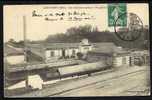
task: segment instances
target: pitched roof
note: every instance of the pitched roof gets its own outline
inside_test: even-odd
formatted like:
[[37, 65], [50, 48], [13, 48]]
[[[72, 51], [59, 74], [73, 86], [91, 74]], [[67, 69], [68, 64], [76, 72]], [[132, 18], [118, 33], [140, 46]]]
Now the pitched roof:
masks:
[[[91, 43], [91, 44], [93, 47], [94, 49], [90, 52], [103, 53], [114, 53], [112, 52], [119, 53], [124, 53], [125, 51], [123, 49], [119, 48], [112, 42], [100, 42], [98, 43]], [[78, 48], [81, 43], [42, 43], [40, 44], [28, 44], [28, 46], [32, 48], [32, 47], [40, 49], [45, 49], [43, 50], [48, 49], [61, 49], [65, 48], [63, 49], [70, 48]]]
[[103, 53], [112, 53], [114, 48], [117, 47], [113, 44], [115, 43], [109, 42], [103, 42], [99, 43], [93, 43], [93, 45], [94, 49], [90, 52]]
[[69, 48], [78, 48], [79, 44], [80, 43], [54, 43], [52, 44], [45, 44], [47, 50], [48, 49], [52, 49], [56, 48], [56, 49]]
[[57, 49], [70, 48], [77, 48], [79, 45], [79, 43], [45, 43], [43, 44], [30, 44], [27, 46], [32, 47], [38, 48], [49, 49]]
[[20, 48], [16, 48], [10, 45], [8, 45], [4, 44], [4, 56], [15, 55], [23, 55], [24, 54], [24, 50]]
[[105, 53], [110, 54], [115, 53], [119, 54], [126, 53], [128, 52], [126, 51], [122, 48], [117, 47], [114, 43], [110, 42], [103, 42], [101, 43], [93, 43], [94, 47], [94, 49], [90, 52], [101, 53]]

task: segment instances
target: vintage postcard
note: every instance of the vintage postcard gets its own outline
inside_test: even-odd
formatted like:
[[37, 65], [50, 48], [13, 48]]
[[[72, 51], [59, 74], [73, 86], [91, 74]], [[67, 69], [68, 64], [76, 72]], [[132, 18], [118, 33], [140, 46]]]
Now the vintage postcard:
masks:
[[107, 3], [102, 4], [55, 4], [11, 5], [3, 5], [4, 45], [4, 97], [64, 97], [97, 96], [150, 96], [150, 52], [149, 47], [150, 43], [149, 34], [149, 5], [146, 3]]

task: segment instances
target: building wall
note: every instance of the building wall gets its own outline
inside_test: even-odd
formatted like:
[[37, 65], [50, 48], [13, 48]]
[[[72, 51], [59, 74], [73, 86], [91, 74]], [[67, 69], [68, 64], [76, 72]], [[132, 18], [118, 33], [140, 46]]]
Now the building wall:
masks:
[[116, 66], [121, 66], [122, 64], [122, 57], [115, 57], [114, 60], [113, 65]]
[[61, 57], [62, 55], [62, 50], [60, 49], [58, 50], [46, 50], [45, 53], [45, 61], [54, 61]]
[[132, 58], [131, 60], [132, 62], [131, 61], [132, 65], [149, 65], [150, 64], [150, 60], [149, 55], [141, 55], [137, 54], [139, 55], [132, 55], [131, 58]]
[[86, 54], [87, 52], [92, 50], [92, 46], [79, 46], [79, 52]]
[[79, 49], [75, 49], [76, 53], [76, 56], [79, 51]]
[[[61, 57], [66, 56], [64, 57], [69, 56], [69, 57], [73, 56], [77, 57], [77, 53], [80, 52], [84, 54], [88, 53], [87, 52], [92, 50], [92, 46], [80, 46], [77, 48], [70, 48], [62, 49], [50, 50], [46, 50], [45, 53], [45, 58], [46, 62], [48, 60], [52, 61], [51, 60], [53, 61], [56, 60]], [[65, 53], [64, 55], [63, 53], [63, 49]]]
[[129, 66], [130, 62], [129, 59], [130, 61], [129, 57], [131, 56], [116, 56], [118, 57], [114, 57], [113, 64], [115, 67], [121, 66], [125, 65], [123, 66]]
[[[46, 59], [57, 58], [55, 59], [62, 57], [63, 55], [63, 50], [62, 49], [57, 49], [59, 50], [46, 50], [45, 55]], [[74, 48], [72, 49], [66, 49], [64, 50], [65, 52], [65, 56], [67, 56], [71, 57], [73, 54], [73, 49], [75, 52], [75, 57], [76, 55], [79, 51], [78, 49]], [[51, 51], [52, 52], [54, 53], [52, 57], [51, 55]]]
[[126, 65], [130, 65], [130, 56], [126, 56]]
[[[58, 49], [60, 50], [46, 50], [45, 55], [46, 58], [57, 57], [61, 57], [62, 55], [62, 50]], [[52, 53], [54, 54], [51, 54]]]
[[[65, 52], [65, 56], [67, 56], [71, 57], [72, 55], [76, 56], [79, 51], [79, 49], [78, 48], [74, 48], [72, 49], [66, 49]], [[73, 50], [75, 53], [73, 55]]]
[[25, 62], [24, 59], [24, 55], [16, 55], [12, 56], [7, 56], [6, 58], [7, 62], [13, 65], [16, 64], [24, 63]]
[[89, 53], [87, 56], [87, 61], [90, 62], [94, 62], [101, 61], [110, 66], [112, 66], [112, 56], [102, 55], [94, 53]]

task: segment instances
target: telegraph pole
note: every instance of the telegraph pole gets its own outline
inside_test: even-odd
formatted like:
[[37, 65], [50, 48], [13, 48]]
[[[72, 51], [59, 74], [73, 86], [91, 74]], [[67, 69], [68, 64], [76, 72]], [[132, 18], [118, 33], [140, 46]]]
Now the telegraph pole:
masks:
[[[26, 16], [23, 16], [23, 34], [24, 34], [24, 60], [27, 63], [27, 47], [26, 47], [26, 43], [27, 43], [26, 36], [27, 33], [26, 33]], [[26, 85], [26, 87], [28, 87], [28, 71], [26, 67], [27, 75], [25, 80], [25, 85]], [[27, 66], [26, 66], [27, 67]]]
[[23, 16], [23, 28], [24, 40], [24, 55], [25, 53], [24, 57], [25, 63], [27, 60], [26, 47], [26, 18], [27, 17]]

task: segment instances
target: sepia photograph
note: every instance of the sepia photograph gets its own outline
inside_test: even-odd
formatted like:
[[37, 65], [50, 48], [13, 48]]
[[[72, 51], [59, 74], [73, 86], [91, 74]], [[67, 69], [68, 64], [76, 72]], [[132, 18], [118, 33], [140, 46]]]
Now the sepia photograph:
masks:
[[41, 4], [19, 5], [3, 5], [3, 36], [4, 40], [3, 42], [4, 76], [4, 97], [11, 97], [15, 98], [22, 97], [73, 97], [114, 96], [150, 96], [151, 89], [150, 78], [150, 52], [149, 23], [149, 7], [148, 3], [101, 3], [99, 4]]

